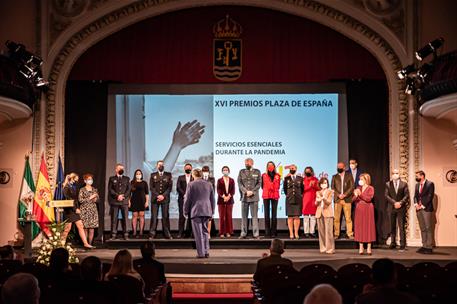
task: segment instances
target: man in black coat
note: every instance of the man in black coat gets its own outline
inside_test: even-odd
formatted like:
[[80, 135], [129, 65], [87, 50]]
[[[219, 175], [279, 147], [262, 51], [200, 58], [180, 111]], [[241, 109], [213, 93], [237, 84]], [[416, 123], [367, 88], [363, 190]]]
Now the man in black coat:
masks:
[[115, 168], [116, 175], [109, 178], [108, 187], [108, 201], [110, 205], [111, 211], [111, 239], [115, 239], [117, 232], [117, 224], [119, 220], [119, 210], [123, 216], [121, 220], [124, 237], [124, 240], [128, 238], [127, 224], [128, 214], [128, 202], [130, 197], [131, 187], [130, 180], [128, 176], [124, 176], [124, 166], [121, 164], [117, 164]]
[[162, 160], [157, 162], [157, 171], [151, 174], [150, 179], [151, 207], [152, 206], [151, 218], [150, 233], [150, 238], [155, 238], [157, 229], [159, 208], [161, 208], [162, 220], [162, 228], [165, 238], [172, 239], [170, 231], [169, 210], [170, 198], [170, 194], [172, 190], [172, 173], [164, 171], [164, 164]]
[[284, 241], [277, 239], [273, 239], [270, 246], [269, 251], [270, 249], [270, 255], [268, 255], [259, 260], [258, 259], [256, 270], [254, 274], [253, 279], [258, 282], [262, 281], [265, 271], [272, 267], [280, 265], [288, 267], [293, 267], [292, 261], [281, 256], [284, 252]]
[[176, 187], [178, 195], [179, 218], [178, 227], [178, 233], [177, 238], [181, 238], [184, 236], [188, 237], [191, 233], [190, 224], [190, 220], [188, 220], [186, 225], [186, 220], [183, 212], [184, 196], [186, 192], [187, 186], [193, 180], [192, 173], [192, 165], [187, 162], [184, 167], [185, 174], [179, 176], [177, 182]]
[[418, 253], [429, 254], [433, 252], [432, 248], [433, 244], [433, 236], [434, 232], [432, 228], [433, 226], [432, 220], [433, 212], [433, 202], [435, 190], [434, 183], [428, 180], [426, 180], [424, 171], [416, 171], [416, 181], [417, 183], [415, 187], [414, 206], [415, 206], [419, 224], [421, 232], [422, 243], [422, 247], [417, 251]]
[[390, 215], [391, 229], [391, 240], [390, 249], [396, 249], [397, 222], [398, 223], [400, 239], [400, 251], [404, 251], [406, 247], [406, 234], [405, 230], [406, 220], [406, 213], [408, 209], [410, 202], [410, 197], [407, 183], [401, 180], [400, 178], [398, 169], [394, 169], [392, 175], [392, 179], [386, 183], [385, 192], [385, 196], [388, 206], [388, 214]]

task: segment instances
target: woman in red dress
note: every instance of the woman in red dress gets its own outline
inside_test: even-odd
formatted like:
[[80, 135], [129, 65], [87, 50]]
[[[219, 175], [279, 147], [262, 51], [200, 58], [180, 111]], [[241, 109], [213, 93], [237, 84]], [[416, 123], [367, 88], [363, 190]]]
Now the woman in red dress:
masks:
[[229, 166], [224, 166], [222, 169], [223, 176], [217, 182], [217, 186], [216, 188], [218, 196], [217, 201], [219, 217], [219, 234], [221, 238], [225, 237], [229, 237], [233, 234], [233, 230], [232, 213], [234, 201], [233, 197], [235, 193], [235, 184], [234, 179], [229, 177], [230, 171]]
[[306, 238], [313, 237], [317, 237], [315, 230], [316, 224], [316, 220], [315, 216], [317, 207], [315, 203], [316, 199], [316, 192], [320, 190], [318, 183], [319, 183], [318, 179], [314, 176], [314, 172], [313, 168], [309, 166], [305, 168], [305, 175], [303, 181], [304, 186], [304, 190], [302, 204], [302, 213], [304, 217], [303, 223], [305, 236]]
[[372, 202], [374, 194], [374, 189], [371, 185], [371, 179], [370, 174], [364, 173], [360, 175], [359, 186], [354, 191], [353, 201], [355, 202], [355, 217], [354, 221], [355, 225], [355, 232], [354, 237], [355, 241], [359, 242], [359, 254], [363, 254], [364, 250], [364, 243], [367, 243], [367, 254], [372, 255], [371, 246], [371, 242], [376, 241], [376, 234], [374, 216], [374, 206]]
[[[267, 164], [267, 172], [262, 174], [261, 186], [263, 191], [262, 195], [264, 206], [265, 232], [265, 237], [277, 237], [277, 209], [279, 196], [280, 182], [280, 175], [276, 171], [276, 167], [273, 161], [269, 161]], [[271, 218], [270, 215], [270, 205], [271, 207]]]

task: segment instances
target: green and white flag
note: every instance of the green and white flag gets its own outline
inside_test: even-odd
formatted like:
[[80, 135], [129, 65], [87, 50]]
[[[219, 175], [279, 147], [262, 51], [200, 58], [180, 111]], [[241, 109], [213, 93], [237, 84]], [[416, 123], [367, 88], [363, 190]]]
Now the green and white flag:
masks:
[[[30, 166], [28, 156], [25, 163], [24, 174], [18, 206], [18, 218], [26, 218], [27, 209], [31, 215], [33, 208], [33, 203], [35, 192], [35, 184], [33, 178], [32, 172]], [[32, 225], [32, 240], [39, 234], [40, 230], [38, 224], [34, 222]]]

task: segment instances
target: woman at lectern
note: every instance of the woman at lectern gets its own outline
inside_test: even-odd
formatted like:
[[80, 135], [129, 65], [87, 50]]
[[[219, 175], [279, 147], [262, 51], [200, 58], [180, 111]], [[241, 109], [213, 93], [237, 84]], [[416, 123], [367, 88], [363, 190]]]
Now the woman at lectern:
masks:
[[[265, 233], [266, 238], [277, 237], [277, 209], [279, 197], [280, 181], [280, 175], [276, 171], [276, 167], [273, 161], [269, 161], [267, 164], [267, 172], [262, 174], [261, 186], [262, 190], [262, 195], [264, 207]], [[271, 218], [270, 215], [270, 205], [271, 207]]]
[[77, 183], [80, 177], [75, 173], [71, 173], [67, 175], [63, 184], [63, 194], [65, 199], [74, 201], [74, 206], [64, 208], [64, 220], [67, 221], [64, 231], [62, 235], [62, 241], [65, 242], [73, 223], [75, 223], [80, 237], [82, 241], [85, 248], [90, 249], [95, 248], [88, 243], [83, 224], [80, 216], [81, 212], [78, 199], [78, 194]]
[[80, 205], [81, 217], [86, 234], [88, 238], [88, 243], [92, 244], [94, 236], [94, 232], [95, 228], [98, 228], [99, 224], [98, 212], [97, 203], [99, 201], [99, 197], [98, 190], [92, 186], [93, 182], [93, 174], [85, 174], [83, 177], [86, 186], [80, 189], [78, 197]]

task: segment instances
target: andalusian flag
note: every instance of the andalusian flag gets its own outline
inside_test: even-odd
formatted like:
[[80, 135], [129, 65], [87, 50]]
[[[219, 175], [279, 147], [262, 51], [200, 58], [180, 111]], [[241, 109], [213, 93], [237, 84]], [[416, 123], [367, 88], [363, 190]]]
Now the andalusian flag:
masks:
[[44, 156], [43, 154], [41, 158], [40, 171], [38, 177], [35, 194], [33, 208], [33, 213], [35, 217], [36, 221], [40, 226], [41, 230], [47, 235], [51, 235], [48, 225], [49, 224], [54, 221], [54, 208], [48, 205], [52, 199], [52, 195], [50, 183]]
[[[26, 217], [26, 211], [28, 210], [31, 212], [33, 208], [33, 203], [35, 191], [35, 186], [32, 173], [29, 162], [28, 156], [26, 159], [23, 179], [22, 183], [21, 192], [18, 205], [18, 213], [19, 211], [18, 217], [25, 219]], [[36, 222], [32, 222], [32, 240], [40, 233], [40, 229]]]

